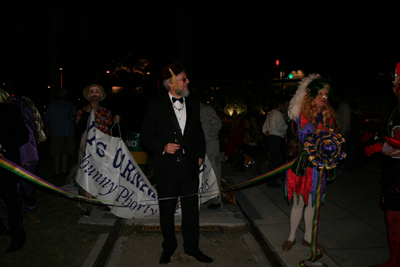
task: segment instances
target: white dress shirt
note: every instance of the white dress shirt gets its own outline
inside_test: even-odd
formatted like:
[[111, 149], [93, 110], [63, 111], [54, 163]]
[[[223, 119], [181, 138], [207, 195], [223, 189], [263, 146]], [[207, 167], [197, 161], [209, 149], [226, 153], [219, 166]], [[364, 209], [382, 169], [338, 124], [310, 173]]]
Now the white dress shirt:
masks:
[[282, 114], [279, 110], [275, 109], [274, 109], [267, 115], [265, 123], [263, 125], [262, 133], [265, 133], [264, 134], [268, 131], [270, 136], [271, 135], [275, 135], [284, 138], [286, 134], [287, 127], [288, 127]]
[[180, 101], [175, 101], [175, 103], [172, 102], [172, 98], [173, 96], [168, 92], [171, 103], [173, 106], [174, 111], [180, 127], [182, 135], [184, 134], [184, 132], [186, 121], [186, 116], [187, 118], [186, 111], [186, 107], [185, 98], [183, 97], [184, 100], [183, 103], [178, 102]]

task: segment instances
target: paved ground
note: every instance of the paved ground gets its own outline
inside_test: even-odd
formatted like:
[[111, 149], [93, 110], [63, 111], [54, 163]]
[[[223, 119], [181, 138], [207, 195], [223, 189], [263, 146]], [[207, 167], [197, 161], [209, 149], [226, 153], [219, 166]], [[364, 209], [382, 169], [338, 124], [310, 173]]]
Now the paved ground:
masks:
[[[319, 237], [318, 241], [325, 249], [324, 255], [320, 261], [330, 266], [346, 267], [351, 266], [368, 266], [388, 260], [389, 256], [384, 218], [384, 213], [379, 207], [379, 200], [381, 188], [378, 160], [367, 163], [360, 162], [353, 172], [345, 172], [337, 177], [335, 181], [327, 186], [325, 203], [321, 209]], [[267, 188], [264, 183], [259, 185], [236, 191], [236, 197], [241, 206], [260, 231], [272, 250], [278, 257], [283, 266], [297, 266], [300, 261], [309, 257], [309, 249], [301, 245], [304, 223], [302, 222], [296, 236], [298, 241], [291, 251], [287, 252], [283, 251], [281, 247], [289, 234], [289, 215], [291, 207], [284, 197], [283, 188]], [[247, 223], [237, 206], [223, 205], [222, 209], [211, 211], [202, 206], [200, 215], [201, 225], [239, 226]], [[229, 163], [223, 163], [223, 173], [229, 182], [236, 183], [255, 177], [255, 165], [248, 168], [245, 173], [236, 173], [232, 171]], [[86, 223], [114, 224], [115, 217], [100, 210], [95, 210], [91, 219], [81, 218], [80, 223]], [[119, 239], [110, 256], [113, 261], [124, 256], [124, 253], [129, 253], [129, 247], [124, 247]], [[103, 235], [87, 259], [84, 266], [92, 266], [95, 258], [105, 239]], [[133, 220], [124, 223], [140, 223], [146, 225], [159, 225], [156, 220]], [[250, 238], [246, 241], [252, 250], [259, 251], [259, 247], [254, 243], [254, 239]], [[259, 266], [270, 266], [263, 256], [258, 261]], [[263, 171], [267, 170], [264, 164]]]

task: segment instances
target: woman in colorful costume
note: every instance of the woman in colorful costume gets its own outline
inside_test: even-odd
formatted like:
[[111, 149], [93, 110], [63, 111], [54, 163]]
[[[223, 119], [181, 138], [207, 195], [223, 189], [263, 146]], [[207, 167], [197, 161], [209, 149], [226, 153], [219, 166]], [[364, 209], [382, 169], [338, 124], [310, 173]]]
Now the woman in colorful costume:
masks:
[[[313, 228], [313, 222], [315, 211], [314, 207], [316, 199], [316, 191], [319, 171], [317, 167], [313, 166], [309, 166], [309, 161], [308, 156], [303, 149], [303, 144], [307, 136], [314, 134], [318, 130], [328, 130], [333, 129], [336, 133], [336, 113], [333, 108], [329, 105], [328, 97], [331, 97], [332, 93], [330, 86], [330, 81], [322, 78], [319, 74], [312, 74], [301, 81], [295, 95], [290, 102], [288, 113], [290, 121], [286, 136], [286, 154], [288, 160], [292, 160], [298, 157], [290, 169], [286, 172], [285, 187], [285, 192], [289, 202], [294, 198], [290, 218], [290, 234], [288, 238], [284, 243], [282, 247], [283, 251], [289, 251], [296, 242], [295, 234], [303, 214], [304, 205], [305, 234], [301, 244], [310, 247], [311, 243]], [[322, 202], [324, 198], [327, 172], [322, 173], [321, 186]], [[323, 250], [321, 246], [317, 245], [319, 249]]]
[[400, 193], [398, 188], [400, 187], [400, 61], [396, 67], [396, 72], [395, 81], [393, 89], [395, 95], [397, 99], [394, 104], [389, 107], [382, 118], [380, 129], [376, 135], [376, 143], [365, 148], [366, 155], [369, 156], [377, 152], [381, 152], [384, 154], [382, 158], [382, 194], [381, 203], [386, 212], [387, 231], [390, 253], [390, 261], [371, 266], [372, 267], [391, 267], [400, 266], [400, 235], [398, 234], [400, 231]]

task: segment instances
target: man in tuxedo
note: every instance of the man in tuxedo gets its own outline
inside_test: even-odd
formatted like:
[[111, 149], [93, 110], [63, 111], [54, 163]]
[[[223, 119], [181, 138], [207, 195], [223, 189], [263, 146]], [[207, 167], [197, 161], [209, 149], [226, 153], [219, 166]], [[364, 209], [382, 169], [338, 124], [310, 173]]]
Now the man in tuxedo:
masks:
[[199, 261], [209, 263], [214, 261], [199, 250], [199, 213], [198, 206], [199, 168], [205, 157], [205, 139], [200, 120], [200, 102], [190, 97], [188, 89], [189, 80], [182, 66], [178, 62], [162, 69], [163, 83], [168, 93], [150, 102], [147, 108], [140, 136], [140, 140], [144, 147], [152, 151], [154, 159], [154, 177], [159, 200], [160, 218], [160, 224], [164, 240], [162, 244], [163, 250], [159, 262], [161, 264], [168, 264], [177, 246], [177, 241], [175, 236], [174, 213], [179, 198], [181, 202], [182, 216], [182, 233], [184, 241], [183, 245], [185, 253], [195, 258]]

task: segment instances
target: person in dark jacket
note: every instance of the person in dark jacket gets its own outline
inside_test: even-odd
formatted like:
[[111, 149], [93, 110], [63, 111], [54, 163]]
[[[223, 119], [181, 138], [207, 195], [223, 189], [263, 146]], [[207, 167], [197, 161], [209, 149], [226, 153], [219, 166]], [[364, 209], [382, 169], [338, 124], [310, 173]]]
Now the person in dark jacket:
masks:
[[164, 240], [162, 244], [163, 251], [159, 261], [160, 265], [169, 263], [177, 245], [175, 234], [174, 215], [176, 206], [180, 197], [182, 212], [182, 233], [184, 241], [184, 252], [202, 262], [209, 263], [214, 261], [199, 250], [199, 212], [198, 207], [199, 167], [204, 161], [206, 150], [205, 139], [200, 119], [200, 102], [194, 98], [188, 97], [189, 93], [188, 88], [189, 80], [180, 63], [175, 63], [162, 70], [164, 81], [164, 87], [168, 89], [168, 93], [149, 103], [147, 109], [140, 135], [140, 143], [152, 152], [154, 157], [154, 176], [159, 199], [160, 219], [160, 224]]
[[[11, 252], [22, 248], [26, 241], [26, 235], [23, 228], [23, 218], [21, 202], [17, 192], [17, 184], [19, 176], [10, 171], [4, 167], [0, 167], [0, 195], [6, 203], [8, 214], [8, 218], [9, 232], [4, 225], [2, 220], [0, 220], [0, 235], [3, 235], [7, 233], [11, 236], [11, 243], [6, 252]], [[4, 158], [16, 164], [20, 165], [20, 152], [19, 148], [29, 140], [29, 134], [20, 111], [16, 108], [8, 104], [0, 103], [0, 142], [1, 146], [0, 153], [0, 157]]]
[[382, 206], [386, 212], [386, 220], [388, 229], [387, 233], [388, 237], [390, 253], [390, 261], [380, 264], [374, 265], [371, 267], [391, 267], [400, 266], [400, 237], [398, 234], [400, 231], [400, 170], [400, 61], [396, 68], [396, 76], [393, 91], [398, 101], [386, 111], [381, 122], [380, 130], [376, 135], [376, 143], [365, 148], [365, 153], [369, 156], [375, 153], [380, 152], [384, 154], [382, 164]]

